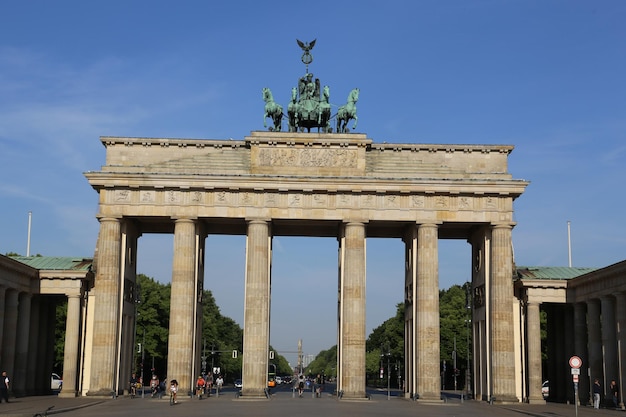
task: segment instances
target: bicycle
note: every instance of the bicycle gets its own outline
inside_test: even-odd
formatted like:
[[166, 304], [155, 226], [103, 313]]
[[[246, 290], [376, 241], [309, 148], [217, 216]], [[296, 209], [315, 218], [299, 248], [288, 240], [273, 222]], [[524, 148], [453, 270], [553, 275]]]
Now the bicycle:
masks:
[[137, 389], [142, 387], [141, 386], [141, 385], [138, 381], [137, 383], [131, 384], [130, 383], [130, 388], [128, 391], [129, 395], [130, 393], [130, 398], [135, 398], [137, 395]]
[[43, 417], [48, 416], [48, 412], [54, 408], [56, 406], [50, 406], [42, 413], [37, 413], [32, 416], [35, 417]]

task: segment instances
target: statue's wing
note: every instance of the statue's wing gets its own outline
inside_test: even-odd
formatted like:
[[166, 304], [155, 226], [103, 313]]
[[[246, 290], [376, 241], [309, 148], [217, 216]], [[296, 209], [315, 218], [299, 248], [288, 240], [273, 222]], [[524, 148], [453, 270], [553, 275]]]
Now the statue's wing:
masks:
[[299, 46], [304, 50], [306, 50], [306, 48], [305, 44], [301, 41], [297, 39], [296, 39]]
[[316, 40], [316, 39], [315, 39], [309, 43], [309, 49], [308, 47], [309, 51], [311, 48], [312, 50], [315, 44]]

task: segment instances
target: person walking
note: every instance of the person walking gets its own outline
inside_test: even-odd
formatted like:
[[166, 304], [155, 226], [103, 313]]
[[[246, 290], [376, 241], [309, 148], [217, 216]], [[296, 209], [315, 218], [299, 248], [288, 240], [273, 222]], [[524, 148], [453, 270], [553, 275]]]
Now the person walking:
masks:
[[9, 378], [6, 371], [3, 371], [0, 380], [0, 404], [3, 400], [7, 403], [9, 402], [8, 395], [10, 384]]
[[612, 380], [610, 384], [611, 399], [613, 404], [614, 408], [618, 409], [619, 399], [619, 388], [615, 380]]
[[222, 376], [220, 375], [219, 374], [216, 380], [216, 395], [219, 396], [221, 390], [224, 382]]
[[598, 379], [597, 377], [594, 381], [593, 386], [593, 405], [595, 409], [599, 409], [600, 407], [600, 401], [602, 389]]

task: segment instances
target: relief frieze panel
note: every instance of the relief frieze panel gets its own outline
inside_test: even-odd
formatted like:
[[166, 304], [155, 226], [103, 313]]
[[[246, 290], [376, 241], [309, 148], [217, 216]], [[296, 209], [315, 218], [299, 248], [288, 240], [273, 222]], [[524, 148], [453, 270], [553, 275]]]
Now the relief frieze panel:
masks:
[[152, 190], [140, 190], [139, 193], [139, 202], [145, 204], [152, 204], [156, 202], [156, 191]]
[[308, 209], [362, 209], [371, 210], [406, 209], [416, 211], [463, 211], [467, 212], [479, 210], [498, 211], [502, 199], [496, 196], [440, 195], [422, 195], [382, 193], [363, 193], [308, 191], [300, 192], [256, 190], [180, 190], [176, 189], [164, 190], [142, 190], [116, 189], [107, 195], [107, 200], [112, 204], [173, 205], [187, 204], [208, 207], [214, 206], [225, 207], [293, 208]]
[[357, 164], [358, 154], [357, 150], [325, 148], [320, 149], [304, 148], [264, 148], [259, 150], [258, 161], [260, 166], [277, 167], [341, 167], [356, 168]]
[[131, 190], [117, 189], [114, 192], [114, 202], [117, 203], [130, 203], [131, 201]]

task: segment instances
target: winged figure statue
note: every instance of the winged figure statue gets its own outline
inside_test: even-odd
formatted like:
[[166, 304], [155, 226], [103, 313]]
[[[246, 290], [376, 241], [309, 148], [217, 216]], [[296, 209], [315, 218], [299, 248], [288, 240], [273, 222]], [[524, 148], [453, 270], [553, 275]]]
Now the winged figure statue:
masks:
[[310, 42], [303, 42], [297, 39], [296, 39], [298, 44], [302, 49], [305, 53], [309, 53], [310, 50], [315, 46], [316, 40], [316, 39]]

